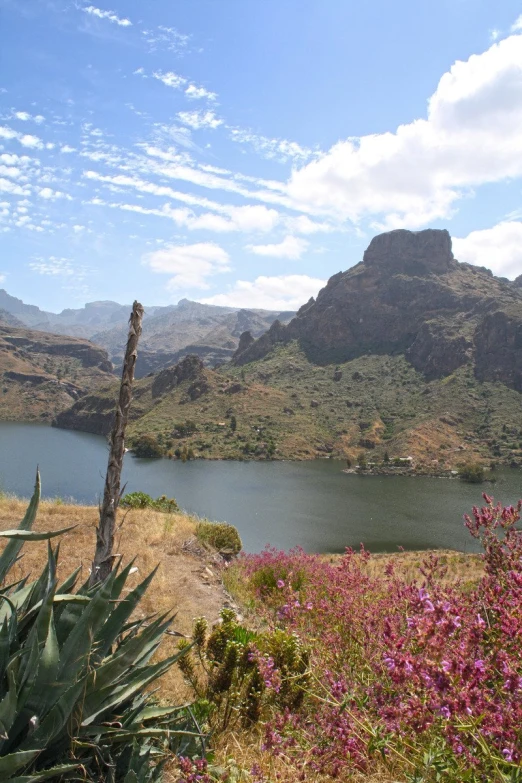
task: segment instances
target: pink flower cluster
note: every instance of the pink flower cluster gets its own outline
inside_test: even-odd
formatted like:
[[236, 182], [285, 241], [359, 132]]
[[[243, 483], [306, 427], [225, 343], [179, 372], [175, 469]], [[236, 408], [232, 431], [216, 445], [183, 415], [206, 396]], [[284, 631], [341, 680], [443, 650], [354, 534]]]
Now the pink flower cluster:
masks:
[[[485, 574], [477, 584], [448, 586], [442, 578], [443, 569], [437, 556], [427, 556], [420, 571], [420, 587], [397, 574], [397, 569], [389, 567], [383, 577], [371, 577], [365, 564], [370, 555], [362, 549], [356, 556], [350, 549], [336, 564], [296, 549], [288, 554], [271, 549], [243, 559], [240, 566], [257, 590], [262, 610], [270, 624], [297, 633], [312, 651], [312, 675], [305, 703], [298, 712], [278, 714], [266, 727], [265, 748], [273, 754], [293, 758], [296, 768], [341, 777], [349, 769], [368, 770], [375, 758], [403, 763], [411, 777], [425, 773], [431, 763], [448, 772], [448, 781], [474, 769], [478, 780], [507, 776], [522, 762], [522, 532], [517, 526], [522, 505], [503, 507], [484, 494], [486, 505], [465, 518], [467, 527], [483, 546]], [[269, 681], [275, 676], [273, 668], [266, 674]]]

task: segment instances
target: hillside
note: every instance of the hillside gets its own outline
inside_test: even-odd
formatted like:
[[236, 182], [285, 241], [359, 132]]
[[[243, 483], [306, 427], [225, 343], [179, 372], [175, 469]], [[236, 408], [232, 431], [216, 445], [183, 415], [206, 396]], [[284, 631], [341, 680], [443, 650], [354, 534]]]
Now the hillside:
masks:
[[0, 318], [0, 375], [2, 379], [2, 392], [0, 396], [0, 419], [11, 420], [35, 420], [50, 421], [58, 413], [72, 404], [86, 393], [113, 379], [112, 366], [104, 350], [85, 340], [54, 335], [10, 326]]
[[[316, 299], [304, 306], [287, 326], [276, 323], [258, 341], [244, 334], [233, 364], [212, 372], [194, 357], [137, 383], [129, 439], [152, 434], [166, 454], [186, 446], [205, 458], [309, 458], [329, 455], [355, 461], [362, 450], [370, 462], [411, 456], [418, 470], [436, 473], [470, 460], [499, 461], [517, 465], [522, 462], [522, 294], [513, 284], [493, 277], [490, 272], [457, 262], [452, 256], [450, 236], [442, 230], [416, 233], [399, 231], [374, 238], [361, 264], [332, 278]], [[100, 393], [87, 396], [57, 418], [56, 425], [103, 433], [108, 432], [116, 384]]]

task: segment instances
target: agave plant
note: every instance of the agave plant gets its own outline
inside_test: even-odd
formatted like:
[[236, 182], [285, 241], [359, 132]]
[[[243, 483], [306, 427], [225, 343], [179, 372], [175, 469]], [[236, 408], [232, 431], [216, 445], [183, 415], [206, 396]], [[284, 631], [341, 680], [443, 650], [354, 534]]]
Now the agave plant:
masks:
[[[131, 616], [154, 576], [154, 571], [122, 598], [132, 562], [124, 568], [116, 567], [105, 581], [90, 587], [88, 582], [76, 588], [80, 568], [59, 584], [55, 573], [60, 546], [53, 550], [49, 540], [72, 528], [46, 533], [32, 531], [40, 496], [40, 479], [37, 473], [35, 490], [24, 518], [17, 529], [0, 533], [8, 542], [0, 558], [0, 780], [15, 783], [79, 780], [112, 783], [146, 783], [159, 780], [164, 763], [172, 751], [187, 756], [204, 750], [204, 741], [190, 707], [159, 707], [149, 687], [175, 663], [186, 650], [158, 662], [150, 662], [173, 618], [165, 615], [134, 621]], [[25, 541], [48, 540], [48, 563], [35, 581], [25, 578], [9, 583], [10, 572]]]

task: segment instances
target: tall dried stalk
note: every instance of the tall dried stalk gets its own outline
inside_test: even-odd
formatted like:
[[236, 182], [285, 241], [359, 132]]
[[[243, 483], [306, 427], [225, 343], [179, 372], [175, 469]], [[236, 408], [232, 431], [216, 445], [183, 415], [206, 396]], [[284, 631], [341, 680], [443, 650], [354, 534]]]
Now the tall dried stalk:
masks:
[[113, 559], [114, 534], [117, 510], [120, 498], [120, 486], [124, 452], [124, 438], [132, 395], [132, 387], [137, 356], [137, 347], [142, 328], [143, 306], [135, 300], [129, 323], [129, 333], [123, 368], [118, 402], [110, 438], [110, 450], [104, 490], [103, 501], [100, 508], [100, 522], [96, 532], [96, 547], [90, 580], [91, 584], [106, 579], [112, 569]]

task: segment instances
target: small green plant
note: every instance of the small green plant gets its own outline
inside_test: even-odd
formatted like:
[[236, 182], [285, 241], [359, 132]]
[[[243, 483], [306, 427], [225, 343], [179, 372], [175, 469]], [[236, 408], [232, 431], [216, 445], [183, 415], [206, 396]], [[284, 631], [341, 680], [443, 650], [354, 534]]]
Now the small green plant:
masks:
[[359, 468], [359, 469], [364, 470], [367, 468], [367, 463], [366, 456], [364, 452], [360, 452], [357, 456], [357, 464]]
[[233, 526], [225, 522], [221, 523], [212, 522], [205, 520], [199, 522], [196, 528], [196, 537], [203, 543], [210, 546], [220, 552], [231, 555], [236, 555], [242, 550], [242, 542], [237, 529]]
[[469, 462], [459, 467], [458, 474], [461, 479], [469, 483], [480, 483], [484, 481], [484, 469], [479, 463]]
[[304, 696], [304, 687], [308, 679], [309, 652], [301, 644], [297, 636], [279, 629], [261, 633], [253, 632], [239, 623], [233, 610], [225, 608], [221, 612], [221, 622], [215, 626], [209, 635], [206, 618], [198, 618], [195, 622], [193, 633], [192, 651], [179, 660], [178, 664], [186, 680], [190, 684], [198, 698], [198, 703], [205, 709], [209, 726], [214, 731], [224, 730], [238, 723], [247, 726], [257, 723], [262, 718], [265, 707], [274, 706], [279, 710], [299, 708]]
[[131, 446], [133, 452], [136, 457], [145, 458], [156, 458], [164, 456], [164, 450], [155, 437], [151, 435], [141, 435], [133, 439]]
[[140, 509], [151, 508], [151, 509], [168, 513], [179, 511], [179, 506], [174, 498], [168, 498], [164, 495], [154, 499], [146, 493], [139, 491], [127, 494], [120, 500], [120, 505], [127, 508]]

